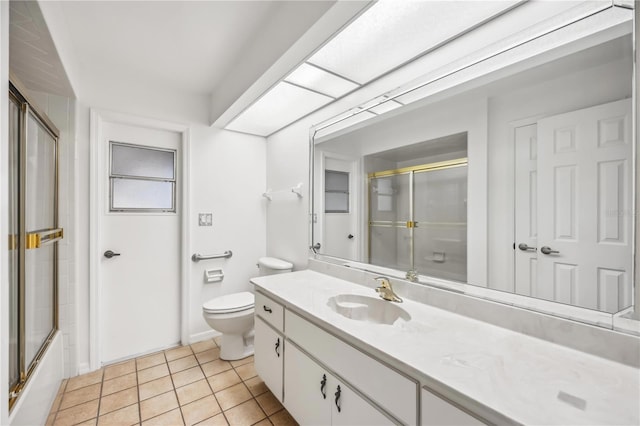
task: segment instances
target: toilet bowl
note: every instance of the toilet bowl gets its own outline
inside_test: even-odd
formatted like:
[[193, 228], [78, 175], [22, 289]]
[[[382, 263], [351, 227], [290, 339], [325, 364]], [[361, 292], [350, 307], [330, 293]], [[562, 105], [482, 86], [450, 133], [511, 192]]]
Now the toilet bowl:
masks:
[[[240, 292], [220, 296], [210, 300], [203, 304], [203, 317], [210, 327], [222, 333], [220, 348], [220, 358], [224, 360], [235, 360], [244, 358], [253, 354], [254, 296], [251, 292]], [[260, 275], [269, 275], [279, 273], [290, 272], [294, 266], [290, 263], [276, 258], [264, 257], [259, 259], [258, 264]]]
[[240, 292], [217, 297], [203, 304], [203, 316], [208, 325], [212, 328], [222, 333], [221, 344], [220, 358], [224, 360], [235, 360], [244, 358], [253, 354], [254, 295], [249, 292]]

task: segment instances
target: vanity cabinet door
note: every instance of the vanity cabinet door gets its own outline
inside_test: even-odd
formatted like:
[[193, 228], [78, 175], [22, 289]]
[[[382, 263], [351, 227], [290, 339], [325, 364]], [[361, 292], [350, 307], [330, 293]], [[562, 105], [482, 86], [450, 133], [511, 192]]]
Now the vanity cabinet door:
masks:
[[294, 345], [290, 344], [287, 348], [287, 357], [285, 363], [285, 407], [300, 425], [323, 425], [366, 426], [389, 425], [394, 423], [350, 388], [305, 354]]
[[432, 393], [426, 389], [422, 389], [421, 396], [422, 419], [421, 426], [476, 426], [485, 425], [481, 421], [463, 411]]
[[261, 318], [256, 316], [255, 321], [254, 354], [254, 361], [256, 370], [258, 374], [277, 399], [282, 402], [283, 398], [283, 370], [284, 348], [284, 337], [273, 329]]
[[332, 377], [331, 393], [326, 397], [331, 399], [331, 412], [332, 425], [351, 426], [366, 426], [393, 425], [394, 423], [350, 388], [340, 381]]
[[330, 389], [332, 378], [326, 371], [292, 344], [287, 347], [287, 358], [285, 364], [285, 398], [284, 406], [300, 425], [331, 425], [331, 394]]

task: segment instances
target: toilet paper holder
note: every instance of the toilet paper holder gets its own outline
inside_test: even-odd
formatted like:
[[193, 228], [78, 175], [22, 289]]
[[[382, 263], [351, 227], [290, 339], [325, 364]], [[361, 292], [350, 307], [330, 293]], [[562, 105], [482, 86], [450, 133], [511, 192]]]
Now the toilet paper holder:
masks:
[[204, 272], [204, 279], [206, 283], [210, 283], [222, 281], [224, 278], [224, 273], [222, 269], [220, 268], [216, 268], [218, 269], [206, 269]]

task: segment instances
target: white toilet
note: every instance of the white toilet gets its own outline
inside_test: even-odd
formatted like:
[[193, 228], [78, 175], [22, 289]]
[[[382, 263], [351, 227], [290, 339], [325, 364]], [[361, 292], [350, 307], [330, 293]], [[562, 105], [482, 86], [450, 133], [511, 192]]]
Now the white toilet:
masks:
[[[254, 296], [251, 292], [240, 292], [221, 296], [212, 299], [203, 304], [203, 317], [212, 329], [222, 332], [220, 358], [224, 360], [235, 360], [244, 358], [253, 354]], [[268, 257], [258, 259], [258, 266], [261, 276], [282, 273], [291, 272], [293, 265], [280, 259]]]

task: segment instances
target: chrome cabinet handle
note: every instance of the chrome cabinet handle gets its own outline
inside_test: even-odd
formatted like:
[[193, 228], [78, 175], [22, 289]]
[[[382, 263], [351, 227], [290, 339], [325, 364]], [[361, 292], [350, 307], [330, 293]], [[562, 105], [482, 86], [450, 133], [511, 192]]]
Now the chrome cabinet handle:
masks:
[[111, 250], [108, 250], [104, 252], [104, 257], [110, 259], [116, 256], [120, 256], [121, 255], [120, 253], [116, 253]]
[[551, 254], [555, 254], [559, 253], [559, 251], [551, 249], [551, 248], [547, 246], [543, 246], [540, 250], [543, 254], [547, 255]]
[[327, 380], [326, 375], [327, 374], [323, 374], [321, 384], [320, 390], [324, 400], [325, 398], [326, 400], [326, 394], [325, 389]]
[[520, 243], [518, 246], [518, 248], [522, 251], [527, 251], [531, 250], [534, 251], [538, 248], [531, 246], [529, 246], [525, 243]]
[[341, 394], [341, 389], [339, 384], [337, 387], [337, 390], [335, 394], [335, 404], [337, 408], [338, 412], [341, 412], [340, 400]]

